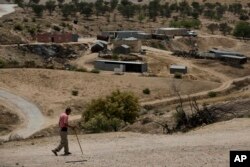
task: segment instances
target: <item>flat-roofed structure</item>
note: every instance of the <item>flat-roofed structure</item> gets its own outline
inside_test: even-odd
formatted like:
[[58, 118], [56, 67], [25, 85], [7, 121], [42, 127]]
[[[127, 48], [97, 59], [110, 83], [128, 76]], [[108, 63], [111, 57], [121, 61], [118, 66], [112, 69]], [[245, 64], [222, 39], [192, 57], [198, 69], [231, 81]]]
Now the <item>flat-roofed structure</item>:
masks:
[[187, 67], [183, 65], [171, 65], [170, 68], [170, 74], [180, 73], [185, 74], [187, 73]]
[[36, 35], [36, 38], [38, 42], [39, 42], [50, 43], [48, 42], [56, 43], [73, 42], [78, 42], [78, 37], [80, 37], [76, 34], [74, 34], [66, 32], [55, 32], [51, 33], [40, 33]]
[[101, 34], [101, 36], [106, 36], [111, 38], [112, 39], [123, 39], [133, 37], [139, 39], [140, 39], [140, 37], [144, 39], [144, 38], [148, 38], [147, 37], [145, 37], [149, 35], [143, 32], [144, 31], [132, 30], [125, 30], [123, 31], [103, 31]]
[[130, 52], [139, 52], [141, 51], [141, 47], [142, 45], [141, 40], [136, 39], [138, 38], [131, 37], [130, 38], [120, 39], [114, 40], [113, 43], [113, 47], [116, 48], [121, 46], [122, 45], [126, 45], [130, 47]]
[[147, 72], [147, 64], [143, 62], [131, 61], [123, 61], [105, 60], [96, 60], [95, 63], [94, 67], [97, 69], [102, 70], [109, 71], [113, 71], [118, 68], [125, 70], [122, 72], [138, 72], [140, 73]]
[[232, 55], [237, 56], [244, 57], [244, 55], [237, 52], [231, 51], [227, 51], [216, 49], [211, 49], [210, 48], [209, 53], [214, 53], [216, 57], [219, 57], [223, 55]]
[[155, 30], [154, 34], [160, 34], [168, 36], [184, 36], [188, 35], [188, 33], [189, 29], [183, 28], [178, 28], [169, 27], [165, 28], [159, 28]]

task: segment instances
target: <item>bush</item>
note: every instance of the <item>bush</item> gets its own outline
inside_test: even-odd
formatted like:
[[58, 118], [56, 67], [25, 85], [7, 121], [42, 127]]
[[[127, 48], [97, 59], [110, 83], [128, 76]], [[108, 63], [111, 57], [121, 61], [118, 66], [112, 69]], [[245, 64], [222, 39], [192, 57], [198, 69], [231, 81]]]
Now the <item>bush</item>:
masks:
[[182, 74], [177, 72], [175, 73], [174, 74], [174, 78], [179, 79], [183, 78], [182, 77]]
[[147, 88], [143, 90], [143, 93], [149, 95], [150, 93], [150, 89]]
[[32, 22], [36, 22], [36, 18], [34, 16], [32, 19]]
[[0, 68], [4, 68], [5, 66], [5, 62], [2, 60], [0, 60]]
[[98, 98], [100, 99], [93, 100], [88, 104], [86, 109], [84, 113], [82, 114], [83, 122], [81, 123], [83, 127], [84, 128], [92, 132], [113, 131], [117, 131], [123, 125], [127, 123], [133, 123], [136, 119], [138, 116], [139, 110], [140, 110], [138, 98], [134, 96], [134, 94], [127, 92], [114, 91], [112, 94], [103, 99], [104, 98]]
[[23, 26], [22, 25], [18, 23], [19, 24], [15, 24], [14, 26], [14, 30], [18, 31], [22, 31], [23, 30]]
[[54, 25], [53, 28], [55, 31], [60, 31], [62, 29], [58, 26]]
[[218, 96], [217, 95], [217, 93], [212, 91], [210, 92], [208, 92], [208, 96], [211, 98]]
[[28, 18], [23, 18], [23, 22], [28, 22], [29, 21]]
[[72, 95], [74, 96], [78, 96], [78, 91], [76, 90], [72, 90]]
[[100, 73], [100, 70], [96, 69], [92, 69], [91, 72], [92, 73]]

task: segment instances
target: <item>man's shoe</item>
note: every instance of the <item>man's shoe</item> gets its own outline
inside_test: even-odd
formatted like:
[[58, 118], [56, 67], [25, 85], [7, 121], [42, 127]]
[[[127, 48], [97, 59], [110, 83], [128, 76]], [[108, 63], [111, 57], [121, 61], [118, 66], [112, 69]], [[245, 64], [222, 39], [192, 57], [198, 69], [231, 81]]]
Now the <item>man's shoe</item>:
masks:
[[57, 154], [56, 150], [50, 150], [55, 154], [53, 155], [57, 156]]
[[64, 155], [66, 156], [72, 154], [69, 152], [65, 152]]

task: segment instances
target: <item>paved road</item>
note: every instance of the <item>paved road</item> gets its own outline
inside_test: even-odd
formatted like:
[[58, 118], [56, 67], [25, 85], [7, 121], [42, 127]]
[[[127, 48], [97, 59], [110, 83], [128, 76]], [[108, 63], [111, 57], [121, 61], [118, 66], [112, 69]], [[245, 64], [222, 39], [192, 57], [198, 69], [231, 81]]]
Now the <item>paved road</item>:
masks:
[[[41, 129], [45, 121], [44, 117], [38, 107], [30, 102], [19, 96], [17, 96], [9, 92], [4, 90], [0, 90], [0, 100], [12, 105], [13, 105], [21, 111], [25, 116], [27, 122], [24, 123], [26, 124], [19, 129], [18, 129], [11, 133], [13, 134], [11, 135], [16, 134], [23, 138], [26, 138], [33, 134]], [[7, 139], [8, 139], [11, 134], [9, 134], [5, 136], [1, 136], [0, 139], [6, 140]]]

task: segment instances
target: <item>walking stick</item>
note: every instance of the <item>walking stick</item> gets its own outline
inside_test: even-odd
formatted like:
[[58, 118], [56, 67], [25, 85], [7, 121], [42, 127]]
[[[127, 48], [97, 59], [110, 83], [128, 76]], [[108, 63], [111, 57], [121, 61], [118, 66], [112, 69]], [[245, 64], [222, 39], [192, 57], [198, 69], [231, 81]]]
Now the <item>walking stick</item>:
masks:
[[81, 150], [82, 156], [83, 154], [82, 148], [80, 143], [75, 129], [74, 130], [75, 134], [80, 148]]

